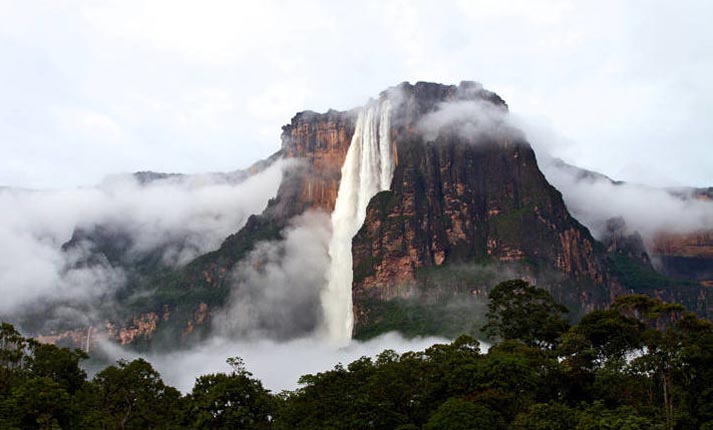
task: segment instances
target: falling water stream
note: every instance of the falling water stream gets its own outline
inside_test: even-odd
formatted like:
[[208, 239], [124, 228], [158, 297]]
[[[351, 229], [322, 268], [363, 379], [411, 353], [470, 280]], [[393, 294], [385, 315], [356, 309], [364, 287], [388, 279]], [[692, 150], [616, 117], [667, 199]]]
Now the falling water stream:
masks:
[[394, 170], [394, 164], [390, 136], [390, 123], [391, 105], [388, 99], [371, 103], [360, 111], [353, 136], [341, 172], [341, 180], [334, 210], [331, 217], [332, 229], [332, 236], [329, 246], [329, 253], [331, 261], [327, 274], [327, 286], [322, 292], [321, 299], [325, 317], [325, 324], [329, 338], [336, 343], [346, 343], [351, 339], [353, 324], [352, 293], [353, 270], [352, 251], [352, 239], [364, 223], [367, 205], [373, 196], [379, 192], [390, 188]]

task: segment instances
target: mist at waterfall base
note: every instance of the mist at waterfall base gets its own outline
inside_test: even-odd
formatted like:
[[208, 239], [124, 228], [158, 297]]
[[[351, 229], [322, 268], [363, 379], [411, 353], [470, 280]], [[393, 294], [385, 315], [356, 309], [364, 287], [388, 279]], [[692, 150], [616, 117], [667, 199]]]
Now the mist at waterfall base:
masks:
[[[145, 356], [161, 373], [167, 382], [185, 392], [190, 390], [196, 377], [203, 374], [230, 371], [225, 361], [229, 357], [239, 356], [244, 360], [248, 369], [272, 391], [298, 388], [299, 376], [329, 370], [339, 363], [346, 364], [363, 356], [375, 356], [387, 348], [400, 353], [422, 350], [436, 343], [444, 343], [446, 339], [431, 337], [407, 339], [397, 333], [387, 333], [365, 342], [351, 339], [353, 322], [351, 289], [352, 273], [351, 240], [364, 222], [368, 203], [375, 194], [390, 187], [394, 169], [390, 133], [391, 102], [388, 98], [368, 104], [360, 111], [351, 143], [344, 163], [334, 212], [330, 215], [317, 211], [309, 211], [292, 219], [283, 231], [281, 240], [261, 242], [232, 270], [233, 293], [227, 306], [213, 318], [212, 327], [213, 337], [189, 350], [150, 353]], [[112, 358], [132, 358], [138, 355], [105, 342], [102, 351]]]
[[[421, 351], [437, 343], [448, 343], [448, 339], [429, 337], [407, 339], [397, 333], [391, 332], [367, 341], [351, 341], [344, 346], [338, 347], [317, 335], [287, 341], [261, 340], [238, 340], [217, 336], [188, 350], [181, 351], [155, 352], [141, 355], [124, 349], [114, 344], [107, 343], [102, 346], [105, 353], [115, 359], [133, 359], [141, 356], [150, 362], [160, 373], [165, 382], [184, 392], [190, 392], [197, 377], [205, 374], [222, 372], [227, 373], [232, 369], [225, 363], [228, 357], [238, 356], [244, 359], [247, 370], [262, 382], [265, 387], [275, 393], [285, 390], [293, 390], [299, 387], [298, 380], [303, 375], [326, 371], [341, 363], [345, 365], [363, 356], [374, 357], [386, 349], [390, 349], [400, 353], [411, 351]], [[485, 350], [488, 345], [483, 345], [480, 349]]]
[[[436, 343], [447, 343], [447, 339], [431, 337], [406, 338], [397, 333], [388, 333], [366, 341], [334, 338], [331, 334], [323, 313], [321, 297], [325, 286], [327, 271], [331, 263], [328, 253], [330, 242], [329, 214], [310, 211], [294, 218], [284, 230], [282, 240], [263, 242], [257, 245], [247, 258], [236, 267], [233, 273], [234, 291], [229, 303], [214, 319], [211, 338], [186, 350], [155, 350], [145, 354], [138, 354], [113, 343], [105, 342], [100, 344], [101, 352], [112, 360], [144, 357], [159, 371], [166, 382], [184, 392], [190, 392], [197, 376], [211, 373], [231, 371], [225, 359], [238, 356], [243, 359], [248, 370], [273, 392], [298, 388], [298, 380], [302, 375], [329, 370], [339, 363], [347, 364], [363, 356], [373, 357], [388, 348], [400, 353], [408, 351], [420, 351]], [[339, 320], [340, 327], [344, 327], [345, 321]]]
[[[309, 211], [294, 218], [284, 230], [282, 240], [263, 242], [257, 245], [247, 258], [233, 270], [234, 292], [227, 307], [214, 318], [211, 338], [186, 350], [155, 350], [145, 354], [139, 354], [109, 342], [100, 343], [101, 352], [112, 360], [144, 357], [159, 371], [166, 382], [184, 392], [189, 392], [198, 376], [210, 373], [231, 371], [225, 359], [238, 356], [243, 359], [249, 371], [273, 392], [299, 388], [298, 380], [302, 375], [329, 370], [339, 363], [347, 364], [363, 356], [373, 357], [388, 348], [399, 353], [423, 350], [436, 343], [448, 343], [448, 339], [432, 337], [406, 338], [395, 332], [387, 333], [367, 341], [360, 341], [335, 337], [329, 325], [327, 311], [323, 315], [322, 300], [328, 270], [333, 264], [328, 255], [330, 244], [329, 214]], [[335, 319], [337, 332], [346, 326], [347, 321]]]

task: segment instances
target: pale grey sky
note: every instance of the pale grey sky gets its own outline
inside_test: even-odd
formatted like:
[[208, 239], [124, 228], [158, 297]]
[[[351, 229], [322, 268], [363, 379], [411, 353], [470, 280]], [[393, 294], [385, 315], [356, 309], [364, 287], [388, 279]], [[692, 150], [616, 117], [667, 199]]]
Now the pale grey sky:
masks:
[[95, 184], [110, 173], [140, 170], [195, 172], [241, 169], [278, 149], [280, 129], [298, 110], [350, 109], [400, 81], [426, 80], [447, 83], [476, 79], [506, 99], [512, 111], [536, 126], [555, 156], [618, 178], [661, 185], [713, 185], [713, 16], [713, 2], [703, 1], [308, 1], [80, 1], [0, 0], [0, 185], [47, 188]]

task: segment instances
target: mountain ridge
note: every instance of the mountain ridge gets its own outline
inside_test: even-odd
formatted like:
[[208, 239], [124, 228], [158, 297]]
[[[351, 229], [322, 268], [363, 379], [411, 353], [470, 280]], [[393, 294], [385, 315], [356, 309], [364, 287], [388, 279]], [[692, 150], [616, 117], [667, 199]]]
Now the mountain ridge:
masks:
[[[711, 309], [706, 291], [691, 283], [675, 291], [673, 283], [647, 291], [632, 287], [621, 269], [645, 274], [657, 282], [672, 282], [657, 278], [648, 261], [638, 261], [620, 246], [608, 247], [593, 238], [588, 230], [570, 215], [559, 191], [550, 185], [540, 170], [535, 154], [522, 133], [499, 122], [499, 115], [508, 109], [504, 100], [475, 82], [465, 81], [456, 86], [423, 82], [399, 84], [382, 92], [378, 98], [392, 98], [396, 106], [391, 129], [396, 169], [390, 190], [377, 194], [367, 208], [367, 220], [353, 241], [354, 271], [353, 297], [358, 335], [368, 336], [394, 323], [390, 315], [405, 311], [418, 315], [429, 313], [419, 301], [437, 310], [457, 299], [471, 304], [458, 315], [464, 315], [481, 306], [491, 285], [504, 274], [521, 277], [550, 288], [555, 296], [575, 310], [574, 314], [606, 306], [615, 296], [629, 292], [642, 292], [684, 302], [705, 316]], [[308, 211], [332, 212], [337, 197], [342, 166], [353, 135], [358, 108], [345, 111], [299, 112], [282, 128], [281, 149], [268, 159], [268, 164], [281, 158], [294, 161], [285, 171], [278, 191], [263, 213], [250, 216], [244, 227], [228, 236], [217, 250], [201, 255], [179, 269], [156, 268], [130, 286], [119, 311], [103, 323], [107, 328], [88, 332], [87, 336], [98, 336], [103, 329], [108, 339], [137, 346], [161, 342], [178, 345], [208, 336], [214, 317], [224, 308], [234, 288], [232, 273], [260, 243], [282, 241], [291, 219]], [[428, 332], [438, 315], [431, 315], [417, 334], [438, 334], [454, 329], [441, 327], [442, 332]], [[432, 141], [426, 138], [425, 123], [439, 127]], [[618, 183], [593, 171], [585, 175]], [[484, 125], [473, 113], [489, 118]], [[453, 323], [468, 325], [467, 320]]]

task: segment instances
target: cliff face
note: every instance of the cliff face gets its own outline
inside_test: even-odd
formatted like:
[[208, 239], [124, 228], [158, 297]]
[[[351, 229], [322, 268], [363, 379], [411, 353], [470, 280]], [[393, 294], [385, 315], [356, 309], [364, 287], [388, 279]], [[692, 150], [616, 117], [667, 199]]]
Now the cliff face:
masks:
[[[168, 343], [189, 342], [207, 334], [213, 316], [228, 301], [232, 286], [230, 277], [233, 269], [260, 241], [279, 240], [282, 230], [291, 218], [309, 209], [331, 212], [335, 203], [341, 168], [353, 134], [355, 118], [353, 112], [330, 111], [324, 114], [309, 112], [298, 113], [283, 129], [281, 150], [267, 159], [256, 163], [248, 169], [223, 174], [229, 182], [239, 182], [263, 170], [280, 158], [295, 160], [285, 169], [284, 177], [277, 194], [263, 214], [252, 216], [241, 230], [227, 237], [218, 250], [202, 255], [182, 268], [167, 267], [162, 261], [163, 249], [141, 254], [132, 251], [131, 236], [122, 231], [120, 226], [78, 226], [70, 240], [61, 247], [66, 252], [75, 252], [82, 247], [92, 251], [76, 264], [88, 267], [96, 265], [121, 268], [127, 277], [127, 287], [115, 297], [106, 297], [93, 313], [91, 338], [109, 339], [118, 343], [143, 347], [159, 337], [165, 337]], [[73, 321], [54, 327], [45, 325], [41, 315], [34, 315], [18, 322], [25, 330], [38, 336], [42, 341], [85, 348], [96, 343], [86, 341], [88, 326], [77, 328]], [[134, 175], [141, 184], [170, 177], [179, 178], [184, 175], [149, 172], [139, 172]]]
[[[304, 112], [298, 114], [283, 129], [281, 150], [270, 159], [282, 158], [294, 161], [286, 168], [277, 194], [262, 214], [251, 216], [242, 229], [226, 238], [219, 249], [199, 257], [177, 271], [162, 271], [141, 281], [148, 287], [158, 285], [158, 290], [133, 313], [120, 322], [112, 324], [107, 336], [124, 344], [142, 342], [168, 331], [186, 341], [204, 336], [208, 332], [212, 318], [228, 301], [233, 287], [232, 273], [237, 264], [247, 257], [259, 242], [279, 240], [290, 219], [308, 210], [332, 211], [336, 200], [341, 168], [354, 131], [355, 112], [338, 112], [333, 110], [323, 114]], [[151, 316], [164, 315], [158, 319]], [[143, 323], [148, 318], [149, 324]]]
[[353, 241], [354, 279], [353, 293], [357, 330], [370, 319], [366, 303], [407, 297], [419, 288], [418, 272], [423, 269], [468, 264], [516, 263], [524, 275], [534, 279], [547, 272], [562, 274], [568, 282], [556, 282], [552, 293], [571, 306], [589, 308], [603, 306], [616, 294], [621, 293], [619, 284], [606, 267], [605, 249], [592, 238], [588, 231], [569, 215], [559, 192], [548, 183], [540, 171], [532, 148], [513, 129], [465, 136], [454, 129], [442, 130], [434, 140], [427, 141], [418, 129], [421, 117], [442, 107], [441, 102], [482, 101], [498, 109], [507, 108], [500, 98], [472, 84], [462, 84], [458, 87], [429, 84], [403, 85], [399, 88], [405, 99], [397, 118], [402, 118], [399, 126], [391, 132], [399, 159], [390, 191], [380, 193], [370, 202], [365, 223]]
[[[713, 287], [713, 229], [708, 229], [686, 234], [677, 234], [669, 232], [659, 233], [653, 240], [652, 253], [660, 271], [665, 274], [674, 278], [698, 281], [702, 286]], [[682, 197], [707, 202], [713, 201], [713, 187], [708, 188], [688, 189], [681, 191]]]
[[276, 196], [262, 214], [250, 217], [245, 227], [227, 238], [218, 250], [200, 257], [189, 265], [185, 271], [189, 288], [225, 288], [225, 282], [233, 267], [260, 241], [281, 239], [281, 231], [291, 218], [311, 209], [331, 212], [335, 206], [342, 166], [354, 132], [355, 112], [340, 112], [331, 110], [323, 115], [308, 111], [299, 113], [292, 118], [291, 123], [283, 127], [280, 157], [294, 161], [286, 170]]
[[334, 208], [341, 174], [340, 170], [346, 156], [354, 130], [355, 112], [338, 112], [332, 110], [323, 115], [312, 112], [303, 112], [296, 115], [289, 125], [283, 126], [282, 143], [282, 152], [284, 157], [298, 159], [302, 164], [300, 173], [289, 182], [284, 182], [278, 194], [278, 199], [286, 199], [289, 193], [292, 197], [296, 209], [320, 209], [330, 213]]
[[[504, 279], [518, 276], [551, 289], [553, 296], [576, 312], [605, 306], [615, 295], [636, 291], [683, 302], [705, 315], [710, 310], [708, 294], [697, 284], [676, 289], [655, 276], [639, 236], [623, 237], [615, 221], [610, 242], [597, 243], [586, 229], [569, 214], [560, 194], [541, 174], [534, 152], [519, 132], [497, 121], [508, 109], [502, 98], [469, 81], [456, 86], [418, 82], [414, 85], [405, 83], [381, 93], [392, 101], [390, 140], [396, 165], [390, 190], [379, 193], [369, 203], [364, 224], [352, 241], [353, 273], [352, 290], [357, 332], [365, 333], [388, 314], [401, 299], [430, 304], [430, 300], [461, 294], [462, 314], [446, 315], [454, 306], [428, 310], [435, 320], [451, 319], [462, 330], [460, 315], [476, 313], [470, 298], [482, 304], [489, 288]], [[227, 237], [218, 250], [203, 255], [178, 270], [159, 267], [155, 256], [145, 256], [120, 307], [121, 312], [95, 324], [95, 328], [56, 333], [46, 341], [71, 341], [91, 346], [93, 338], [102, 336], [124, 344], [145, 345], [157, 338], [191, 340], [205, 335], [216, 312], [228, 302], [234, 285], [230, 274], [260, 242], [280, 240], [290, 219], [308, 210], [333, 211], [341, 178], [341, 170], [355, 130], [357, 110], [342, 112], [300, 112], [282, 130], [282, 148], [261, 167], [279, 158], [295, 160], [286, 170], [277, 194], [262, 214], [252, 216], [241, 230]], [[707, 233], [688, 237], [662, 237], [656, 244], [657, 252], [673, 277], [677, 266], [690, 273], [690, 267], [679, 263], [702, 257], [713, 262], [713, 237]], [[89, 234], [77, 233], [71, 244], [90, 239], [112, 264], [135, 264], [122, 259], [121, 249], [128, 247], [115, 232], [98, 229]], [[623, 281], [622, 273], [639, 282], [638, 269], [649, 276], [640, 288]], [[698, 276], [703, 284], [713, 278], [711, 266], [704, 264]], [[468, 122], [479, 115], [486, 117], [486, 122]], [[403, 329], [399, 322], [389, 329]], [[708, 189], [700, 198], [712, 195]], [[152, 294], [132, 294], [145, 290]]]
[[706, 286], [713, 287], [713, 231], [702, 231], [697, 233], [685, 234], [660, 234], [655, 238], [653, 246], [653, 255], [662, 272], [674, 278], [695, 280]]

